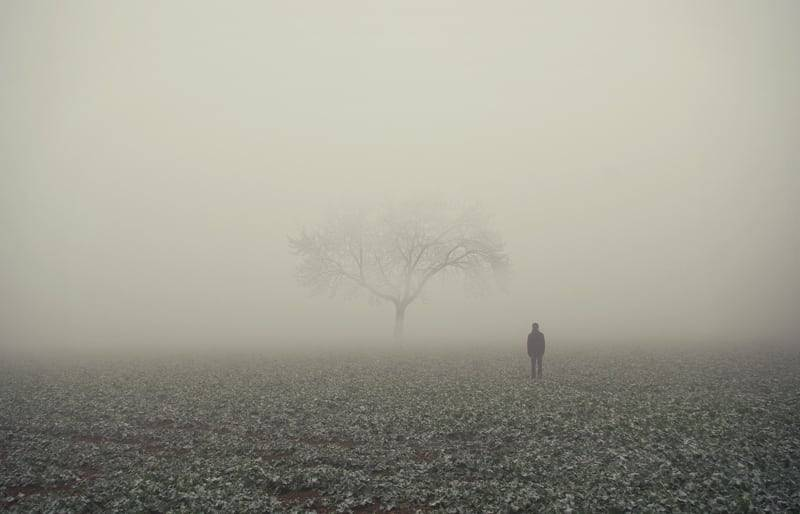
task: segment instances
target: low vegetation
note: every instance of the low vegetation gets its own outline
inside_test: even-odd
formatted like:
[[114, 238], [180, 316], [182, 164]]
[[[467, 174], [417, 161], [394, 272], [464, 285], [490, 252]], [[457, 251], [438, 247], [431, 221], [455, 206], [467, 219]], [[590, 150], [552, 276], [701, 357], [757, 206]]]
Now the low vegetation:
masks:
[[531, 383], [523, 348], [516, 351], [410, 354], [330, 354], [307, 357], [86, 362], [80, 365], [3, 364], [0, 373], [0, 510], [50, 512], [307, 512], [369, 512], [692, 511], [699, 512], [800, 511], [800, 354], [796, 351], [638, 350], [634, 349], [547, 351], [544, 380]]

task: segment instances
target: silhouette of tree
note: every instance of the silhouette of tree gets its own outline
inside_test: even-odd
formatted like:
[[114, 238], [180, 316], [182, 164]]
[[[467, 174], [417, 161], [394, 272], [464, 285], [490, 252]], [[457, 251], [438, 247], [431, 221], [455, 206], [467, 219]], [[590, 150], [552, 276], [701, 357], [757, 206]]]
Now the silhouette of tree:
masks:
[[303, 229], [298, 236], [289, 238], [289, 246], [299, 258], [297, 277], [300, 284], [317, 292], [328, 291], [333, 297], [337, 292], [354, 293], [365, 290], [373, 301], [391, 303], [395, 309], [394, 337], [402, 339], [406, 311], [409, 305], [418, 299], [432, 279], [440, 277], [462, 276], [483, 291], [491, 283], [486, 279], [493, 277], [501, 287], [509, 261], [501, 238], [490, 226], [486, 217], [478, 208], [450, 209], [440, 202], [418, 202], [401, 206], [389, 206], [368, 210], [362, 209], [336, 213], [315, 230]]

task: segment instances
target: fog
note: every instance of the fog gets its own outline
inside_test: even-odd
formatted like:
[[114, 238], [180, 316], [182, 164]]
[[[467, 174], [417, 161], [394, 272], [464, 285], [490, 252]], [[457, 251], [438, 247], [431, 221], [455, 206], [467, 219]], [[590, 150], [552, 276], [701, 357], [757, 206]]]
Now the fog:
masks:
[[138, 2], [6, 0], [0, 7], [0, 348], [5, 351], [141, 348], [267, 348], [289, 345], [391, 344], [392, 307], [312, 293], [298, 285], [287, 237], [325, 220], [330, 208], [429, 196], [481, 205], [504, 240], [513, 268], [507, 290], [475, 298], [457, 280], [433, 284], [424, 303], [410, 305], [405, 326], [408, 340], [522, 345], [532, 321], [539, 321], [550, 345], [623, 341], [643, 345], [670, 342], [795, 343], [800, 335], [800, 222], [800, 4], [791, 1], [625, 2]]

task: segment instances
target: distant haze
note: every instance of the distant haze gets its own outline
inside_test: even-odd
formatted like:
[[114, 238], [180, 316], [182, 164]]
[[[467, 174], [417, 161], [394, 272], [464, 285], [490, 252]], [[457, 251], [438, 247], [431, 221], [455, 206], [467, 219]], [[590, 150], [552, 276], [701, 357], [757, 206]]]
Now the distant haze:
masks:
[[459, 282], [434, 285], [426, 302], [410, 306], [405, 327], [410, 339], [522, 344], [532, 321], [538, 321], [549, 342], [796, 342], [800, 333], [800, 3], [795, 1], [465, 2], [460, 1], [208, 2], [4, 0], [0, 12], [0, 349], [243, 346], [360, 341], [389, 345], [393, 310], [361, 300], [312, 296], [297, 285], [286, 236], [323, 220], [329, 208], [387, 199], [436, 195], [453, 202], [480, 203], [504, 238], [513, 265], [509, 291], [480, 298], [468, 296]]

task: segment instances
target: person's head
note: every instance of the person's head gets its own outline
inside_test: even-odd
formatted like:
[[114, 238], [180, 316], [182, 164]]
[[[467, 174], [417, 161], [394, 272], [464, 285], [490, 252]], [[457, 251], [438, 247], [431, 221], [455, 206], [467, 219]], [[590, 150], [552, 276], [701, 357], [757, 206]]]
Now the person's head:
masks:
[[532, 325], [532, 330], [534, 331], [538, 331], [539, 329], [539, 324], [535, 322]]

